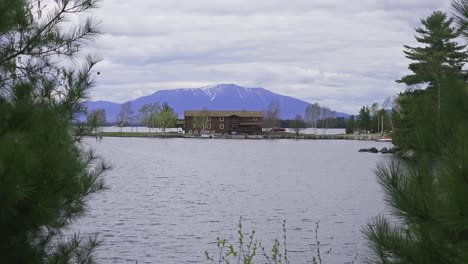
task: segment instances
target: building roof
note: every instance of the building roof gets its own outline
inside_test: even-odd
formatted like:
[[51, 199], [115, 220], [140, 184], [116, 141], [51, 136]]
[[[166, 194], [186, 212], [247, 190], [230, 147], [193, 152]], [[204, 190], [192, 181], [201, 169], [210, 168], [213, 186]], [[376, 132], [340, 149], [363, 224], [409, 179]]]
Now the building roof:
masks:
[[190, 116], [202, 116], [206, 115], [212, 117], [227, 117], [231, 116], [246, 117], [257, 117], [262, 118], [263, 116], [263, 112], [261, 111], [202, 111], [196, 110], [198, 111], [191, 110], [187, 110], [183, 112], [185, 117]]

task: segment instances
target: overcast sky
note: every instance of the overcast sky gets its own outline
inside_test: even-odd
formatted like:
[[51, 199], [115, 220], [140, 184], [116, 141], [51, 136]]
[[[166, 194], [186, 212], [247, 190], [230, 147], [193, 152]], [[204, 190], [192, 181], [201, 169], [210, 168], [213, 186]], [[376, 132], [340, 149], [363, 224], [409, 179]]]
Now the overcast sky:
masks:
[[426, 17], [436, 10], [450, 11], [449, 0], [259, 0], [103, 0], [95, 15], [102, 23], [102, 28], [105, 34], [97, 39], [92, 47], [92, 53], [104, 59], [95, 69], [102, 73], [97, 78], [97, 85], [91, 93], [92, 99], [124, 102], [163, 89], [192, 88], [221, 83], [232, 83], [248, 87], [263, 87], [277, 93], [292, 96], [311, 103], [316, 102], [342, 112], [356, 113], [360, 107], [403, 91], [404, 87], [393, 82], [406, 73], [408, 63], [402, 52], [402, 44], [415, 45], [414, 28], [420, 25], [420, 19]]

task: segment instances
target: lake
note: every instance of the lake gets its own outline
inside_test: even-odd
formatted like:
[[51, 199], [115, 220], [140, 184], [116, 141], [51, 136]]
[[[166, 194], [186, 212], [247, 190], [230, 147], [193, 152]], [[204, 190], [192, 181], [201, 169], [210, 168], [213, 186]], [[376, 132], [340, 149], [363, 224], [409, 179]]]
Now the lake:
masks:
[[270, 251], [275, 238], [282, 239], [282, 221], [286, 219], [289, 256], [293, 263], [306, 263], [315, 254], [315, 222], [320, 221], [319, 235], [322, 251], [332, 248], [331, 254], [324, 256], [324, 263], [350, 263], [357, 252], [363, 260], [367, 250], [361, 231], [369, 219], [384, 211], [383, 195], [372, 171], [378, 162], [387, 160], [390, 156], [381, 154], [357, 153], [358, 149], [368, 147], [390, 147], [389, 143], [363, 141], [321, 140], [240, 140], [214, 139], [104, 138], [100, 144], [93, 139], [88, 137], [85, 142], [114, 167], [104, 177], [109, 189], [93, 196], [87, 216], [74, 225], [74, 229], [83, 233], [100, 232], [103, 243], [96, 254], [99, 263], [190, 263], [207, 263], [204, 257], [205, 249], [215, 253], [217, 236], [235, 242], [239, 217], [243, 217], [244, 232], [255, 230], [257, 239]]

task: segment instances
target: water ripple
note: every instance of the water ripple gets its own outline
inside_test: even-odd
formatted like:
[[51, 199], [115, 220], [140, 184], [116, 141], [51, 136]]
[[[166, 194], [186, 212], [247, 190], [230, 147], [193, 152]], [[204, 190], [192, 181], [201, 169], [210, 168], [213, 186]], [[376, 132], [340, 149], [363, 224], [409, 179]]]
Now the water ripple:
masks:
[[386, 158], [380, 154], [357, 153], [357, 149], [374, 146], [385, 147], [386, 143], [354, 141], [302, 141], [280, 140], [273, 141], [161, 139], [135, 138], [106, 138], [100, 143], [90, 140], [85, 141], [110, 163], [114, 169], [105, 175], [105, 180], [110, 189], [94, 196], [91, 202], [88, 215], [73, 226], [84, 234], [99, 232], [104, 244], [97, 252], [97, 260], [101, 263], [204, 263], [203, 251], [216, 251], [216, 237], [235, 239], [238, 219], [243, 215], [245, 231], [256, 230], [257, 239], [268, 248], [274, 240], [282, 238], [282, 221], [286, 219], [289, 252], [292, 263], [304, 263], [313, 256], [315, 248], [315, 222], [320, 220], [319, 238], [324, 249], [334, 249], [325, 259], [332, 264], [350, 262], [358, 251], [361, 257], [366, 251], [361, 229], [368, 219], [384, 210], [380, 189], [372, 172], [377, 162]]

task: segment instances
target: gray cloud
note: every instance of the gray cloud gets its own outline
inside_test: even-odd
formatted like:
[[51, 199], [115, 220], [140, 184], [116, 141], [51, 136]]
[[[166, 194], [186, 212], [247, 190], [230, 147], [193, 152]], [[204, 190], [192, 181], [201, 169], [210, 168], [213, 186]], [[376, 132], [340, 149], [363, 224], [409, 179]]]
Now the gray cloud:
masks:
[[415, 45], [414, 27], [418, 26], [419, 20], [436, 10], [449, 11], [449, 2], [442, 0], [366, 0], [360, 1], [338, 0], [255, 0], [219, 0], [215, 1], [201, 0], [141, 0], [135, 1], [105, 0], [94, 15], [103, 21], [103, 29], [106, 33], [90, 47], [91, 52], [105, 59], [96, 68], [102, 73], [97, 80], [97, 87], [92, 91], [91, 98], [122, 102], [163, 89], [187, 87], [197, 87], [218, 83], [232, 83], [252, 87], [264, 87], [275, 92], [296, 97], [304, 100], [328, 105], [336, 110], [354, 113], [364, 104], [379, 101], [404, 89], [393, 81], [406, 73], [408, 63], [402, 52], [402, 45], [407, 44]]

